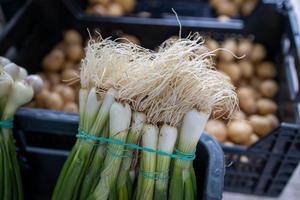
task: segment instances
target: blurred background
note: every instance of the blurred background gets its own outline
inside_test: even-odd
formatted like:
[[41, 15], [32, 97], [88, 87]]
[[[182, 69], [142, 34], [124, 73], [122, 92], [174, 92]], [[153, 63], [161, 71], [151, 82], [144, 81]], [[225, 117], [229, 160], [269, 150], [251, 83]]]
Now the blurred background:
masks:
[[[236, 56], [217, 50], [215, 58], [216, 68], [229, 76], [236, 87], [241, 110], [234, 115], [234, 119], [228, 121], [223, 113], [213, 113], [215, 119], [208, 122], [205, 132], [219, 142], [224, 152], [225, 164], [224, 188], [221, 177], [220, 182], [224, 190], [223, 200], [278, 199], [300, 199], [300, 170], [298, 166], [300, 158], [300, 99], [299, 86], [300, 64], [300, 2], [296, 0], [50, 0], [0, 0], [0, 55], [9, 58], [32, 73], [38, 73], [45, 82], [44, 89], [27, 105], [18, 111], [17, 118], [16, 136], [24, 182], [26, 194], [28, 199], [49, 199], [53, 187], [65, 155], [65, 151], [71, 148], [75, 140], [73, 131], [76, 126], [74, 122], [77, 118], [79, 85], [65, 83], [78, 75], [81, 60], [84, 56], [84, 47], [89, 37], [103, 37], [122, 38], [119, 42], [131, 42], [155, 50], [165, 40], [178, 37], [179, 25], [172, 8], [176, 11], [182, 27], [182, 37], [186, 37], [193, 32], [201, 32], [204, 43], [210, 50], [225, 48], [233, 52]], [[45, 175], [40, 169], [48, 165], [52, 166], [50, 174]], [[48, 187], [37, 184], [41, 182], [48, 182]], [[54, 126], [51, 131], [46, 128]], [[241, 60], [238, 56], [244, 56]]]

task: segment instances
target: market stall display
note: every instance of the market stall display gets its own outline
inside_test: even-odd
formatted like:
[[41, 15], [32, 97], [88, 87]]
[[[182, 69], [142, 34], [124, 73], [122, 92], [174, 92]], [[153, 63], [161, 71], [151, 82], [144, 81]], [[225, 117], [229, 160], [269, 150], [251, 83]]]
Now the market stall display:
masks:
[[[182, 35], [187, 35], [191, 31], [201, 30], [205, 34], [210, 35], [220, 41], [237, 34], [246, 35], [253, 34], [256, 41], [263, 43], [267, 50], [269, 59], [275, 63], [277, 72], [276, 83], [280, 86], [274, 100], [278, 103], [277, 116], [281, 122], [274, 130], [249, 147], [238, 145], [229, 146], [223, 145], [226, 161], [225, 190], [269, 196], [278, 196], [285, 186], [298, 163], [299, 157], [299, 134], [297, 102], [291, 101], [294, 86], [295, 80], [291, 81], [291, 71], [298, 68], [293, 68], [293, 63], [298, 63], [293, 36], [289, 34], [290, 29], [280, 26], [281, 22], [287, 19], [279, 11], [286, 10], [281, 8], [277, 10], [269, 6], [266, 13], [262, 7], [260, 12], [255, 12], [251, 18], [260, 19], [260, 24], [247, 24], [246, 31], [235, 24], [210, 20], [201, 20], [193, 18], [182, 18]], [[9, 47], [16, 47], [17, 54], [14, 60], [18, 63], [32, 68], [28, 69], [34, 72], [40, 71], [42, 59], [47, 52], [58, 42], [62, 39], [63, 34], [67, 29], [72, 28], [80, 31], [84, 38], [88, 38], [86, 27], [90, 30], [101, 27], [101, 35], [110, 36], [112, 29], [118, 29], [137, 36], [144, 47], [155, 48], [166, 38], [178, 34], [178, 24], [175, 17], [155, 18], [120, 17], [116, 18], [87, 16], [81, 9], [76, 9], [70, 0], [64, 0], [62, 4], [57, 1], [49, 1], [41, 3], [34, 1], [19, 13], [0, 39], [0, 51], [3, 55]], [[28, 199], [49, 199], [61, 167], [74, 143], [78, 125], [78, 114], [41, 109], [23, 108], [17, 111], [15, 119], [16, 125], [15, 136], [17, 140], [22, 164], [25, 192]], [[199, 195], [205, 199], [221, 199], [224, 170], [223, 161], [220, 156], [220, 150], [214, 141], [207, 135], [203, 134], [200, 139], [199, 147], [197, 151], [198, 155], [194, 163]], [[45, 168], [52, 170], [45, 174]], [[51, 11], [55, 12], [56, 16], [50, 15]], [[40, 20], [34, 20], [38, 15]], [[45, 32], [49, 33], [45, 38]], [[41, 183], [47, 182], [47, 186]], [[283, 39], [284, 43], [280, 43]]]
[[[120, 43], [110, 40], [90, 41], [86, 49], [86, 56], [82, 63], [80, 76], [81, 88], [79, 94], [80, 111], [79, 115], [79, 132], [77, 141], [64, 165], [53, 194], [53, 199], [69, 199], [73, 198], [92, 199], [124, 198], [149, 199], [174, 199], [178, 198], [197, 199], [196, 178], [192, 164], [196, 147], [210, 114], [214, 111], [226, 112], [230, 116], [237, 106], [237, 97], [229, 78], [225, 75], [213, 69], [210, 52], [204, 47], [202, 39], [197, 33], [185, 39], [169, 40], [163, 43], [157, 53], [130, 43]], [[172, 158], [173, 168], [169, 167]], [[132, 156], [132, 160], [124, 160]], [[132, 150], [141, 150], [136, 152]]]

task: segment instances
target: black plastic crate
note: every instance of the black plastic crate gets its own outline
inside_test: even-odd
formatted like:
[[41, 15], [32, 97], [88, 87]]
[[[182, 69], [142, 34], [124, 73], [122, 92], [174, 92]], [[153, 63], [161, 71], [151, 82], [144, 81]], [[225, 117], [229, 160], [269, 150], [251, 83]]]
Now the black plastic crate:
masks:
[[[150, 0], [152, 1], [144, 0], [136, 0], [136, 5], [133, 12], [124, 15], [119, 17], [101, 16], [94, 16], [85, 14], [85, 10], [88, 4], [88, 2], [84, 0], [64, 0], [67, 6], [73, 9], [73, 12], [79, 13], [83, 16], [89, 16], [95, 18], [103, 18], [106, 22], [108, 18], [108, 20], [112, 20], [116, 22], [125, 18], [133, 18], [131, 19], [139, 18], [139, 12], [146, 12], [150, 15], [146, 17], [141, 17], [144, 19], [158, 18], [161, 19], [174, 18], [174, 14], [172, 8], [181, 16], [185, 19], [191, 19], [200, 21], [205, 18], [213, 20], [215, 22], [219, 22], [215, 13], [213, 9], [209, 4], [209, 0], [186, 0], [188, 1], [182, 0]], [[243, 22], [240, 16], [234, 16], [236, 17], [226, 20], [233, 25], [242, 25]], [[260, 1], [257, 6], [262, 2]]]
[[[98, 16], [91, 16], [98, 18], [104, 18], [103, 22], [104, 21], [111, 20], [116, 22], [124, 17], [132, 17], [134, 18], [139, 17], [139, 12], [146, 12], [150, 15], [142, 18], [161, 18], [159, 19], [168, 18], [174, 18], [174, 14], [171, 8], [172, 8], [184, 19], [193, 19], [199, 21], [210, 20], [216, 23], [223, 21], [227, 21], [226, 23], [230, 24], [230, 28], [237, 27], [243, 25], [243, 20], [246, 20], [250, 15], [255, 15], [256, 10], [260, 9], [261, 6], [268, 5], [274, 5], [279, 3], [283, 0], [259, 0], [256, 5], [252, 12], [249, 16], [245, 17], [241, 16], [238, 14], [225, 20], [221, 20], [216, 17], [218, 17], [213, 7], [209, 6], [209, 0], [150, 0], [152, 1], [144, 0], [136, 0], [136, 5], [133, 12], [124, 15], [120, 17]], [[85, 16], [84, 11], [89, 3], [85, 0], [64, 0], [67, 6], [74, 10], [72, 12], [82, 13], [79, 15]]]
[[[299, 139], [300, 135], [299, 114], [300, 108], [299, 104], [291, 100], [290, 86], [294, 87], [293, 82], [288, 83], [294, 73], [289, 73], [289, 68], [286, 61], [287, 56], [284, 50], [288, 49], [292, 52], [296, 51], [292, 44], [287, 49], [285, 39], [293, 41], [293, 35], [289, 34], [291, 28], [284, 22], [289, 22], [285, 10], [279, 9], [273, 5], [266, 5], [257, 9], [256, 15], [251, 15], [245, 22], [245, 27], [228, 27], [219, 22], [213, 21], [206, 22], [197, 20], [183, 19], [182, 36], [186, 35], [191, 31], [200, 31], [205, 35], [209, 35], [219, 40], [232, 35], [254, 35], [256, 41], [264, 44], [268, 50], [268, 58], [276, 62], [279, 72], [277, 79], [281, 89], [275, 100], [279, 103], [278, 116], [281, 122], [280, 126], [255, 144], [248, 148], [237, 146], [229, 147], [223, 146], [226, 161], [225, 190], [253, 194], [271, 196], [278, 196], [286, 184], [299, 161], [300, 148]], [[19, 64], [27, 68], [31, 72], [39, 71], [41, 64], [41, 59], [62, 36], [62, 32], [70, 28], [74, 28], [81, 32], [84, 37], [88, 37], [87, 28], [91, 30], [98, 28], [104, 37], [114, 34], [114, 30], [122, 30], [126, 33], [138, 36], [143, 46], [153, 48], [170, 36], [178, 34], [179, 30], [176, 19], [167, 18], [158, 20], [154, 19], [140, 19], [132, 20], [132, 17], [126, 17], [110, 19], [89, 16], [73, 10], [66, 4], [66, 0], [58, 1], [37, 0], [28, 2], [24, 8], [16, 15], [0, 37], [0, 54], [4, 54], [9, 48], [14, 47], [16, 53], [11, 57]], [[77, 115], [36, 109], [20, 109], [16, 116], [17, 127], [15, 131], [24, 171], [26, 191], [30, 193], [28, 199], [41, 199], [50, 194], [61, 164], [75, 140]], [[203, 191], [208, 195], [212, 193], [218, 198], [222, 189], [222, 159], [210, 176], [201, 169], [198, 178], [200, 187], [205, 186]], [[216, 167], [211, 165], [205, 165], [210, 162], [203, 157], [199, 163], [206, 163], [200, 167]], [[296, 63], [299, 59], [297, 55], [289, 54]], [[201, 145], [216, 144], [209, 139]], [[204, 179], [201, 175], [207, 174], [210, 178]], [[48, 167], [50, 172], [44, 172]], [[209, 180], [215, 178], [215, 182]]]

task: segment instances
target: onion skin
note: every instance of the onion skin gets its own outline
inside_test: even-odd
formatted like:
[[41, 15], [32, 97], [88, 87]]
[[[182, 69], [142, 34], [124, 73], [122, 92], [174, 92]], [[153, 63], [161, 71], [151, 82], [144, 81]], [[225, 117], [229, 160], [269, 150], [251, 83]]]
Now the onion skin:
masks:
[[279, 123], [279, 121], [277, 117], [273, 114], [269, 114], [265, 116], [270, 122], [273, 128], [274, 128], [278, 127]]
[[66, 86], [64, 86], [60, 92], [61, 93], [59, 93], [65, 103], [70, 102], [75, 102], [75, 94], [74, 90], [70, 87]]
[[241, 108], [244, 112], [248, 114], [252, 114], [256, 113], [257, 109], [257, 106], [255, 100], [253, 98], [249, 98], [251, 99], [240, 100], [239, 104]]
[[257, 1], [248, 1], [244, 2], [241, 6], [241, 14], [244, 16], [249, 16], [253, 11], [257, 3]]
[[256, 63], [262, 61], [264, 58], [265, 60], [266, 55], [266, 51], [264, 47], [262, 46], [264, 45], [258, 44], [254, 44], [253, 47], [252, 52], [250, 58], [253, 63]]
[[61, 80], [63, 81], [67, 81], [72, 79], [76, 77], [77, 77], [78, 73], [78, 71], [74, 69], [67, 69], [63, 70], [63, 71], [61, 75]]
[[0, 56], [0, 68], [3, 67], [8, 64], [12, 62], [8, 59], [4, 57]]
[[65, 61], [65, 63], [63, 65], [63, 69], [78, 69], [78, 64], [77, 64], [73, 62], [68, 60], [69, 61]]
[[247, 143], [250, 139], [253, 130], [250, 124], [249, 124], [245, 121], [234, 121], [228, 124], [228, 136], [230, 140], [231, 141], [237, 144], [247, 144]]
[[239, 104], [241, 108], [245, 113], [250, 114], [254, 114], [256, 112], [257, 108], [256, 102], [255, 99], [255, 92], [252, 88], [248, 87], [240, 87], [237, 91], [237, 95], [239, 99]]
[[140, 42], [138, 38], [132, 35], [126, 34], [124, 34], [120, 37], [125, 39], [121, 39], [120, 42], [127, 43], [131, 42], [132, 43], [138, 45], [140, 45]]
[[250, 139], [248, 143], [246, 144], [250, 146], [251, 145], [255, 143], [259, 140], [259, 137], [254, 133], [252, 133], [250, 137]]
[[46, 76], [50, 84], [50, 87], [53, 87], [61, 82], [61, 78], [60, 74], [56, 73], [47, 73]]
[[244, 54], [247, 58], [251, 53], [253, 48], [253, 45], [251, 41], [247, 39], [245, 39], [241, 40], [238, 44], [237, 49], [237, 55], [240, 56], [244, 56]]
[[242, 60], [244, 61], [240, 61], [238, 64], [241, 70], [242, 77], [248, 79], [252, 77], [254, 73], [254, 68], [250, 62], [246, 61]]
[[63, 101], [61, 97], [58, 93], [54, 92], [53, 92], [48, 95], [48, 100], [47, 98], [45, 104], [46, 108], [48, 108], [54, 110], [62, 110], [63, 106]]
[[253, 115], [249, 117], [249, 122], [253, 128], [254, 132], [259, 136], [261, 137], [265, 135], [271, 131], [272, 129], [272, 124], [271, 124], [269, 119], [263, 116], [255, 115]]
[[43, 85], [43, 80], [37, 75], [31, 75], [27, 77], [26, 77], [25, 81], [30, 85], [31, 85], [34, 91], [34, 94], [38, 94], [43, 88], [44, 84]]
[[80, 61], [84, 56], [84, 52], [82, 47], [80, 46], [82, 45], [75, 44], [71, 44], [73, 45], [69, 45], [66, 49], [66, 54], [67, 58], [71, 61], [76, 62]]
[[76, 103], [72, 102], [69, 102], [65, 104], [63, 108], [63, 111], [66, 112], [72, 112], [77, 113], [78, 111], [78, 107]]
[[275, 78], [277, 74], [276, 69], [273, 63], [269, 62], [264, 62], [256, 66], [256, 72], [259, 77], [263, 79], [270, 79]]
[[223, 145], [233, 147], [231, 146], [235, 146], [233, 145], [235, 144], [230, 141], [225, 141], [223, 144]]
[[234, 3], [233, 3], [229, 1], [221, 1], [220, 3], [219, 1], [217, 5], [216, 3], [215, 9], [217, 14], [220, 15], [224, 15], [232, 17], [238, 14], [238, 10]]
[[6, 73], [10, 75], [13, 80], [17, 80], [19, 78], [20, 68], [19, 66], [14, 63], [10, 63], [6, 65], [5, 64], [4, 68], [3, 68]]
[[26, 69], [22, 67], [20, 67], [20, 70], [18, 76], [19, 80], [24, 80], [28, 75], [28, 73]]
[[215, 138], [216, 138], [217, 141], [223, 143], [221, 142], [225, 142], [227, 138], [227, 129], [224, 123], [220, 120], [209, 120], [206, 125], [205, 129], [207, 133]]
[[81, 45], [83, 41], [82, 37], [81, 36], [77, 31], [73, 30], [67, 30], [69, 31], [65, 32], [64, 37], [64, 42], [68, 45]]
[[44, 88], [40, 93], [35, 96], [36, 107], [40, 108], [44, 108], [46, 107], [45, 103], [48, 98], [49, 92], [48, 90]]
[[134, 9], [136, 4], [136, 0], [114, 0], [114, 2], [119, 4], [123, 9], [126, 13], [132, 12]]
[[211, 50], [211, 51], [219, 48], [219, 45], [217, 41], [213, 39], [207, 39], [205, 42], [205, 46], [206, 44], [207, 48]]
[[88, 7], [86, 11], [88, 14], [93, 15], [107, 16], [108, 14], [108, 12], [106, 8], [100, 4], [97, 4], [91, 7]]
[[107, 11], [107, 15], [116, 17], [124, 15], [124, 11], [120, 4], [115, 3], [111, 3], [108, 7]]
[[242, 72], [240, 68], [237, 64], [233, 63], [220, 63], [218, 67], [220, 70], [224, 72], [230, 77], [231, 81], [235, 83], [240, 80], [241, 76], [242, 76]]
[[232, 116], [232, 119], [235, 120], [245, 120], [246, 118], [246, 116], [244, 112], [240, 111], [235, 111]]
[[65, 56], [64, 52], [60, 49], [54, 49], [45, 57], [44, 58], [42, 62], [43, 63], [43, 67], [46, 71], [53, 72], [59, 72], [57, 71], [61, 70], [63, 64], [65, 60]]
[[259, 89], [260, 85], [261, 87], [262, 80], [256, 76], [252, 76], [250, 80], [250, 84], [253, 88], [258, 89]]
[[277, 83], [273, 80], [267, 80], [263, 81], [260, 85], [259, 90], [262, 95], [263, 96], [269, 98], [273, 98], [277, 92], [278, 91], [278, 87]]
[[[230, 51], [234, 54], [236, 54], [237, 46], [237, 44], [235, 40], [233, 39], [226, 39], [222, 44], [222, 46], [221, 47], [228, 50], [229, 51]], [[219, 55], [220, 60], [227, 62], [230, 62], [234, 60], [234, 58], [232, 54], [226, 51], [221, 51], [220, 50]]]
[[259, 114], [264, 115], [275, 113], [277, 110], [277, 104], [273, 101], [269, 99], [265, 98], [264, 98], [257, 100], [257, 109]]

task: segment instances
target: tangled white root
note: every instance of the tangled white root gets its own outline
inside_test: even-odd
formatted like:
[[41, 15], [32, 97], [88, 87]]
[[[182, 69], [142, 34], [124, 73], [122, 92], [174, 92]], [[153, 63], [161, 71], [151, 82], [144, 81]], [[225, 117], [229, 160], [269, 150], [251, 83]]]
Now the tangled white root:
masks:
[[222, 111], [229, 117], [237, 106], [237, 99], [235, 91], [228, 77], [215, 70], [212, 57], [215, 53], [209, 51], [203, 44], [204, 42], [200, 35], [196, 33], [184, 39], [172, 39], [165, 42], [161, 45], [158, 52], [153, 52], [138, 46], [131, 43], [118, 43], [109, 39], [91, 40], [86, 48], [86, 56], [82, 63], [80, 78], [82, 87], [87, 88], [96, 86], [98, 92], [102, 97], [109, 88], [113, 87], [118, 90], [117, 100], [130, 103], [133, 110], [145, 112], [149, 123], [157, 124], [160, 123], [167, 123], [173, 126], [178, 126], [182, 120], [185, 113], [195, 108], [202, 112], [210, 113], [213, 111]]
[[92, 39], [89, 41], [87, 46], [85, 49], [86, 57], [82, 60], [80, 77], [81, 81], [81, 88], [90, 88], [96, 85], [97, 91], [100, 95], [104, 95], [109, 88], [117, 86], [117, 82], [123, 77], [126, 76], [128, 69], [136, 59], [140, 59], [144, 54], [149, 53], [149, 50], [143, 48], [136, 45], [132, 43], [118, 43], [117, 40], [103, 39], [100, 37], [98, 40]]
[[162, 45], [157, 53], [147, 54], [143, 59], [137, 60], [125, 78], [119, 86], [119, 94], [118, 98], [129, 102], [134, 110], [142, 111], [147, 113], [148, 122], [155, 124], [161, 122], [168, 123], [176, 127], [180, 123], [185, 113], [196, 107], [200, 111], [210, 113], [214, 110], [222, 109], [229, 117], [237, 106], [237, 98], [234, 89], [228, 77], [216, 71], [212, 63], [212, 59], [213, 53], [209, 52], [203, 45], [202, 39], [198, 34], [194, 34], [185, 39], [176, 39], [166, 42]]

